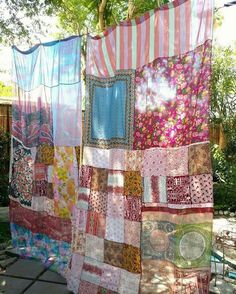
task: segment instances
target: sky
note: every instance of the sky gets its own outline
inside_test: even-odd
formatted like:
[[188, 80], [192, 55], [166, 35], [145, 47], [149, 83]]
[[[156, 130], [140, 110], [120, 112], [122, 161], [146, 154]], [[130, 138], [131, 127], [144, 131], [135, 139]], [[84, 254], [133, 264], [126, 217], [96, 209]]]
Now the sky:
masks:
[[[226, 7], [220, 8], [220, 12], [222, 13], [224, 18], [223, 21], [222, 26], [216, 29], [213, 34], [214, 42], [217, 44], [224, 46], [233, 45], [236, 49], [236, 5], [227, 8]], [[7, 83], [11, 80], [11, 47], [0, 47], [0, 69], [6, 71], [5, 73], [0, 73], [0, 81], [3, 81]], [[37, 36], [41, 42], [45, 42], [53, 40], [53, 34], [59, 31], [56, 27], [56, 18], [48, 17], [44, 17], [44, 22], [51, 25], [46, 26], [50, 28], [46, 35]], [[215, 7], [222, 7], [226, 3], [230, 2], [232, 0], [215, 0]], [[19, 47], [24, 50], [28, 48], [23, 47]]]
[[[213, 36], [217, 44], [219, 44], [225, 46], [230, 45], [234, 43], [234, 46], [236, 46], [235, 41], [236, 43], [236, 5], [233, 5], [235, 6], [220, 8], [219, 12], [220, 11], [223, 15], [223, 17], [224, 17], [222, 26], [218, 28], [214, 31]], [[225, 1], [221, 0], [215, 1], [215, 6], [217, 7], [221, 7], [225, 3], [231, 2], [229, 1], [231, 0]]]

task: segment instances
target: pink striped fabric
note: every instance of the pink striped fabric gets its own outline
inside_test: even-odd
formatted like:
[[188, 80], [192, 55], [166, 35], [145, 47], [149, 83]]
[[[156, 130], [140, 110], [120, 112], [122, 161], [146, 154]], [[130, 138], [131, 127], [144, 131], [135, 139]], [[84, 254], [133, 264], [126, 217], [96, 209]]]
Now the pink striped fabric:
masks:
[[[212, 25], [212, 0], [176, 0], [158, 9], [149, 11], [142, 16], [135, 19], [122, 22], [117, 26], [111, 27], [100, 35], [94, 37], [88, 36], [87, 74], [103, 77], [114, 76], [116, 71], [122, 69], [135, 69], [151, 62], [158, 57], [168, 57], [185, 53], [192, 50], [198, 46], [203, 44], [206, 40], [211, 39]], [[195, 23], [194, 27], [190, 24]], [[197, 22], [200, 26], [196, 26]], [[157, 29], [153, 30], [154, 26]], [[197, 31], [196, 27], [200, 28]]]

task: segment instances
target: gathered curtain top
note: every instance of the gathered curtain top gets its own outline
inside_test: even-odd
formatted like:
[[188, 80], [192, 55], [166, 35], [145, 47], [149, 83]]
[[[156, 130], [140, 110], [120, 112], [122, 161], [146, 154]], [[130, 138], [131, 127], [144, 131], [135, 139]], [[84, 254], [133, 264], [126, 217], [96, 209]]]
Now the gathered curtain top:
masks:
[[15, 46], [12, 47], [13, 51], [13, 80], [23, 91], [30, 91], [42, 85], [49, 87], [56, 87], [60, 85], [68, 85], [80, 82], [80, 47], [81, 37], [77, 36], [74, 36], [66, 39], [39, 44], [26, 51], [21, 51]]
[[151, 10], [139, 17], [129, 20], [124, 21], [108, 29], [100, 35], [88, 37], [87, 56], [87, 66], [86, 68], [87, 74], [94, 75], [98, 77], [111, 77], [115, 75], [117, 70], [137, 69], [153, 61], [158, 58], [169, 57], [181, 55], [193, 50], [207, 41], [212, 39], [212, 22], [213, 0], [176, 0], [159, 8]]

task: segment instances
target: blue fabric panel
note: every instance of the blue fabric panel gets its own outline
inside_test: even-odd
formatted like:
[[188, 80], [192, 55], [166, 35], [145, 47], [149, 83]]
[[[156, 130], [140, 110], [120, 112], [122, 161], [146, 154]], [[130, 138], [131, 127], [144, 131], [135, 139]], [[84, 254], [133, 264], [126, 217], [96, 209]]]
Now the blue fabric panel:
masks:
[[92, 124], [91, 135], [93, 139], [101, 139], [108, 140], [114, 138], [125, 138], [126, 135], [125, 130], [125, 114], [126, 98], [126, 81], [117, 81], [110, 87], [101, 87], [95, 86], [92, 107]]
[[80, 81], [80, 44], [81, 40], [80, 37], [74, 37], [66, 39], [38, 45], [25, 52], [21, 51], [15, 47], [13, 47], [13, 80], [23, 91], [30, 91], [36, 88], [40, 85], [44, 85], [48, 87], [54, 87], [60, 84], [72, 84]]

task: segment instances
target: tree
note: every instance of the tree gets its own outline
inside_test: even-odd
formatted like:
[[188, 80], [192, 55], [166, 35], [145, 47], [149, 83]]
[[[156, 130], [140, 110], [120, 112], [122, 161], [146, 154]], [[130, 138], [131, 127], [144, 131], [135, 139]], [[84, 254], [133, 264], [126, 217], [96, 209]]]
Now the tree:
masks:
[[211, 121], [214, 127], [218, 127], [220, 131], [220, 136], [219, 145], [222, 150], [226, 145], [226, 141], [228, 141], [232, 135], [231, 133], [236, 126], [236, 60], [236, 51], [229, 47], [224, 48], [222, 47], [215, 47], [213, 51], [213, 61], [211, 91]]
[[229, 47], [225, 48], [219, 47], [215, 47], [213, 51], [213, 65], [211, 89], [212, 94], [211, 97], [211, 111], [210, 116], [213, 129], [219, 130], [219, 140], [218, 144], [212, 144], [212, 157], [214, 180], [215, 180], [214, 187], [214, 196], [216, 207], [221, 208], [230, 208], [234, 210], [236, 209], [236, 200], [235, 196], [236, 190], [236, 51]]
[[52, 15], [55, 11], [54, 9], [58, 6], [61, 0], [4, 0], [0, 0], [0, 43], [7, 43], [7, 44], [15, 42], [18, 39], [25, 40], [29, 41], [31, 33], [42, 29], [42, 20], [41, 16], [46, 15]]
[[142, 14], [146, 11], [162, 5], [166, 3], [171, 2], [166, 0], [151, 0], [147, 1], [139, 0], [115, 0], [117, 1], [111, 0], [62, 0], [58, 8], [59, 10], [58, 16], [59, 16], [61, 26], [67, 31], [71, 33], [86, 33], [87, 31], [92, 32], [101, 32], [106, 28], [115, 24], [123, 20], [132, 18]]
[[141, 14], [148, 10], [152, 9], [168, 2], [167, 0], [151, 0], [147, 1], [139, 0], [57, 0], [0, 0], [0, 43], [14, 43], [17, 39], [29, 41], [32, 33], [38, 30], [42, 30], [42, 15], [54, 15], [58, 16], [61, 27], [68, 33], [73, 34], [77, 34], [91, 32], [97, 33], [108, 27], [128, 18], [131, 18]]

